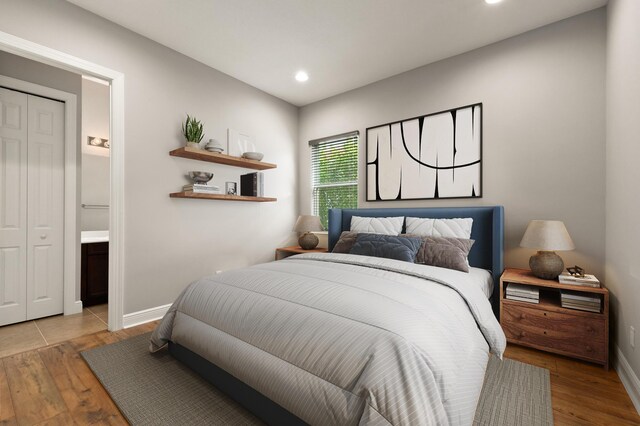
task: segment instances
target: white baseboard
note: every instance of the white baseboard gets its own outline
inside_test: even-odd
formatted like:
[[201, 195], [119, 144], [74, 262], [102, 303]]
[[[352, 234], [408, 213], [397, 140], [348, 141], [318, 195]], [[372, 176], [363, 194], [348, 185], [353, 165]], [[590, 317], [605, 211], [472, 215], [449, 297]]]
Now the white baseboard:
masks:
[[614, 367], [633, 403], [639, 414], [640, 412], [640, 380], [633, 370], [622, 352], [618, 346], [615, 346]]
[[171, 306], [171, 304], [166, 304], [168, 305], [164, 305], [135, 312], [128, 314], [123, 315], [123, 328], [129, 328], [138, 325], [153, 321], [162, 318]]

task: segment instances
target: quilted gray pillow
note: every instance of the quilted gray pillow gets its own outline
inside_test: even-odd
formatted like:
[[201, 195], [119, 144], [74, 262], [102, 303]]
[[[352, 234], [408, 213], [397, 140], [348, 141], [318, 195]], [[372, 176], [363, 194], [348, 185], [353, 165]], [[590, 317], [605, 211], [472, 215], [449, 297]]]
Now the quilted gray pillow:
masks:
[[413, 237], [395, 236], [375, 234], [358, 234], [355, 243], [349, 253], [354, 254], [392, 259], [410, 262], [414, 262], [418, 251], [422, 244], [422, 239], [418, 237]]
[[347, 231], [343, 231], [340, 236], [339, 240], [335, 245], [332, 251], [334, 253], [350, 253], [351, 248], [352, 248], [356, 241], [358, 234], [357, 232]]
[[[457, 270], [464, 272], [469, 272], [468, 254], [475, 241], [470, 239], [441, 237], [421, 236], [422, 243], [417, 253], [415, 263], [423, 264]], [[409, 234], [402, 234], [402, 236], [415, 237], [415, 235]]]

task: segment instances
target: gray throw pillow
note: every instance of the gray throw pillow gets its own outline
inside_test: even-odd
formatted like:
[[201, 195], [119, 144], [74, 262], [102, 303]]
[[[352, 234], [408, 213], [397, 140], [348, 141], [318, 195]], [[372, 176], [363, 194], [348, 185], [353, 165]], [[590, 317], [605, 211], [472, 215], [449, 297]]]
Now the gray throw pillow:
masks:
[[352, 254], [386, 258], [410, 262], [414, 262], [417, 253], [422, 244], [422, 239], [418, 237], [406, 237], [375, 234], [358, 234], [355, 243], [350, 252]]
[[[421, 246], [417, 253], [415, 263], [423, 264], [461, 271], [464, 272], [469, 272], [468, 255], [475, 241], [474, 240], [458, 238], [438, 237], [423, 236]], [[403, 234], [402, 236], [410, 237], [415, 235], [409, 234]]]
[[354, 244], [355, 244], [358, 233], [353, 231], [343, 231], [340, 236], [338, 241], [333, 248], [332, 253], [349, 253]]

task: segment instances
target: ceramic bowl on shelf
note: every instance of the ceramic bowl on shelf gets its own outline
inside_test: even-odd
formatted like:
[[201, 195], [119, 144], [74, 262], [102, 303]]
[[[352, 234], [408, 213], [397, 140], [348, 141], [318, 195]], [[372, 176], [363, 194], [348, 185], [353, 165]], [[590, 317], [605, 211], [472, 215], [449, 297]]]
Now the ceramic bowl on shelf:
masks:
[[199, 184], [205, 184], [211, 180], [213, 178], [214, 174], [210, 172], [196, 171], [190, 171], [189, 173], [189, 177], [194, 183]]
[[244, 152], [242, 155], [242, 157], [248, 159], [257, 161], [261, 161], [263, 159], [264, 155], [263, 153], [257, 152]]
[[221, 153], [224, 149], [224, 148], [220, 142], [215, 139], [209, 139], [209, 142], [205, 145], [205, 149], [210, 152], [214, 152]]

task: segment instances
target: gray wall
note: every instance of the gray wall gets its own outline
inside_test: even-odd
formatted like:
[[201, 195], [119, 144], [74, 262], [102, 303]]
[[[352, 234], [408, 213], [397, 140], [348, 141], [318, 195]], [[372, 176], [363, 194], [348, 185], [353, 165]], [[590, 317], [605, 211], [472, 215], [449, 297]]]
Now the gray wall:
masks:
[[[308, 140], [355, 130], [361, 131], [359, 207], [504, 205], [506, 214], [506, 266], [527, 267], [531, 250], [519, 249], [518, 244], [530, 219], [556, 219], [564, 221], [577, 246], [577, 251], [561, 253], [567, 264], [580, 264], [595, 274], [602, 275], [604, 255], [605, 99], [605, 10], [599, 9], [525, 34], [408, 72], [301, 108], [300, 115], [300, 160], [299, 177], [301, 214], [311, 210]], [[483, 101], [484, 131], [483, 138], [483, 198], [470, 200], [436, 200], [374, 203], [365, 201], [365, 174], [364, 163], [365, 131], [367, 127], [470, 104]]]
[[[109, 205], [110, 195], [110, 150], [102, 147], [95, 147], [88, 145], [88, 137], [97, 137], [105, 139], [110, 139], [109, 129], [110, 125], [110, 87], [87, 79], [82, 79], [82, 86], [83, 91], [81, 148], [82, 154], [82, 167], [81, 200], [83, 204], [102, 205]], [[85, 208], [80, 210], [81, 231], [109, 230], [109, 209], [89, 209]]]
[[[219, 270], [243, 266], [272, 259], [274, 248], [291, 242], [291, 230], [298, 211], [298, 191], [296, 178], [298, 120], [297, 108], [62, 0], [3, 0], [0, 18], [0, 30], [125, 73], [125, 255], [124, 312], [129, 313], [170, 303], [190, 281]], [[248, 203], [170, 199], [168, 193], [178, 191], [187, 180], [182, 176], [190, 170], [214, 171], [214, 182], [224, 185], [225, 180], [238, 180], [244, 170], [168, 156], [168, 151], [183, 145], [179, 126], [187, 112], [205, 121], [206, 137], [225, 140], [228, 126], [255, 135], [257, 147], [265, 153], [265, 161], [277, 163], [279, 168], [265, 172], [265, 193], [279, 198], [277, 203]]]
[[[638, 137], [638, 121], [640, 117], [640, 27], [637, 20], [640, 15], [640, 3], [636, 0], [610, 0], [608, 10], [607, 65], [607, 135], [606, 162], [607, 166], [606, 187], [606, 282], [611, 292], [614, 317], [614, 342], [620, 349], [637, 375], [640, 375], [640, 348], [631, 348], [629, 341], [629, 327], [634, 326], [636, 330], [636, 339], [640, 339], [640, 254], [640, 227], [637, 222], [640, 215], [640, 202], [637, 186], [640, 181], [640, 168], [637, 161], [640, 156], [640, 141]], [[640, 345], [640, 340], [636, 340], [636, 345]]]

